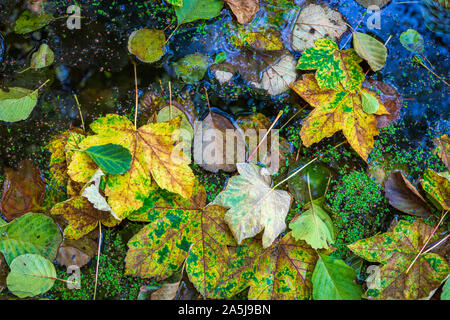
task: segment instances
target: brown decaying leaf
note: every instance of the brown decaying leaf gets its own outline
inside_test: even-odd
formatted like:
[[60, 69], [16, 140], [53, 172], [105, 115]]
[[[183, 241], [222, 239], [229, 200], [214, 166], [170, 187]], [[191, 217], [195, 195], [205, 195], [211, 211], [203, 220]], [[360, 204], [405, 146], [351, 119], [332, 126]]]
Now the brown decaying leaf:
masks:
[[395, 172], [391, 172], [387, 180], [384, 185], [386, 198], [388, 199], [390, 204], [395, 208], [403, 212], [411, 215], [425, 217], [429, 216], [431, 212], [426, 202], [415, 187], [406, 179], [402, 172], [397, 171]]
[[174, 300], [175, 297], [178, 291], [180, 285], [180, 281], [173, 283], [167, 283], [163, 284], [161, 288], [154, 292], [151, 296], [151, 300]]
[[88, 263], [95, 254], [97, 250], [97, 243], [93, 240], [85, 236], [78, 240], [66, 239], [64, 241], [59, 248], [56, 260], [58, 263], [67, 267], [75, 265], [81, 268]]
[[402, 106], [402, 100], [401, 96], [394, 87], [386, 83], [380, 81], [372, 80], [368, 80], [363, 82], [362, 86], [376, 92], [383, 103], [385, 107], [389, 114], [375, 115], [377, 120], [377, 128], [380, 129], [387, 127], [398, 119], [400, 114], [400, 110]]
[[[198, 159], [203, 162], [199, 166], [208, 171], [217, 173], [220, 169], [226, 172], [232, 172], [236, 170], [235, 162], [244, 162], [246, 159], [236, 159], [236, 155], [242, 156], [242, 152], [239, 150], [245, 150], [245, 142], [244, 141], [242, 136], [229, 119], [217, 113], [210, 112], [204, 120], [196, 123], [194, 131], [194, 159]], [[230, 148], [233, 142], [235, 149], [235, 158], [233, 163], [227, 163], [227, 147]], [[229, 141], [232, 139], [226, 139], [226, 130], [233, 130], [237, 135], [237, 141]], [[224, 144], [221, 146], [217, 143], [222, 140]], [[218, 155], [215, 154], [217, 150]], [[245, 158], [245, 151], [243, 155]]]
[[0, 292], [2, 292], [5, 287], [6, 289], [7, 284], [6, 283], [6, 279], [9, 272], [9, 268], [7, 263], [2, 254], [0, 254]]
[[237, 21], [241, 24], [248, 24], [253, 20], [259, 9], [259, 0], [224, 0], [229, 6], [231, 10], [236, 17]]
[[45, 191], [45, 183], [41, 177], [41, 173], [31, 160], [27, 159], [22, 161], [19, 165], [17, 171], [10, 168], [5, 168], [5, 178], [3, 192], [1, 202], [1, 212], [9, 222], [29, 212], [39, 211], [42, 207]]

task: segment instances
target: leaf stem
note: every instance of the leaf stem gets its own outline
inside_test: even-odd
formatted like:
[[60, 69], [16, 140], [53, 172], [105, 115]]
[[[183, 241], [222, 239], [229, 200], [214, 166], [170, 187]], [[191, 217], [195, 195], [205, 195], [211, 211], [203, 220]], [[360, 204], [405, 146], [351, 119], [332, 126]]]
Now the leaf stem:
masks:
[[96, 300], [97, 286], [98, 282], [98, 278], [99, 262], [101, 249], [102, 239], [101, 222], [99, 222], [99, 239], [97, 257], [96, 272], [95, 279], [95, 283], [93, 300]]
[[134, 123], [136, 132], [137, 130], [137, 126], [138, 108], [138, 91], [137, 74], [137, 69], [136, 62], [132, 61], [134, 69], [135, 90], [135, 116]]
[[78, 98], [76, 94], [74, 94], [74, 96], [77, 106], [80, 116], [80, 120], [81, 118], [83, 132], [86, 133], [85, 125], [81, 109], [80, 102], [79, 104]]

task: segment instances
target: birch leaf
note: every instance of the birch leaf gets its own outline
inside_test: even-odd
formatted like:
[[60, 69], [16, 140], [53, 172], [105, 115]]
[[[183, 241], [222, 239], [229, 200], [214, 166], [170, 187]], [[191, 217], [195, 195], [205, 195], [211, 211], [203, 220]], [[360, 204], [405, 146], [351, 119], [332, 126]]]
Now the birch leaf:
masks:
[[131, 162], [132, 157], [129, 151], [125, 148], [120, 145], [110, 143], [103, 145], [89, 147], [85, 151], [98, 166], [105, 172], [109, 174], [122, 174], [129, 170]]
[[183, 5], [179, 7], [175, 7], [175, 11], [178, 21], [179, 25], [201, 19], [205, 19], [206, 20], [211, 19], [219, 15], [223, 7], [223, 0], [183, 0]]
[[161, 59], [165, 52], [165, 48], [166, 40], [164, 32], [161, 30], [143, 28], [135, 31], [130, 34], [128, 41], [128, 51], [136, 56], [140, 60], [147, 63], [152, 63], [157, 61]]
[[15, 22], [14, 31], [19, 34], [24, 34], [32, 32], [37, 30], [45, 26], [54, 20], [52, 15], [44, 12], [39, 15], [31, 13], [29, 10], [25, 10], [19, 17]]
[[386, 46], [375, 38], [369, 35], [363, 33], [357, 32], [353, 32], [353, 45], [355, 49], [359, 56], [366, 60], [373, 71], [377, 71], [382, 69], [386, 63], [387, 55], [387, 50]]
[[54, 54], [50, 47], [46, 44], [42, 44], [36, 52], [32, 54], [30, 66], [32, 68], [38, 69], [47, 67], [51, 65], [54, 61]]
[[292, 197], [285, 191], [271, 189], [271, 181], [270, 176], [264, 176], [261, 172], [261, 168], [254, 164], [248, 163], [240, 163], [236, 165], [240, 175], [231, 177], [224, 191], [222, 191], [212, 203], [229, 209], [225, 216], [225, 220], [229, 226], [235, 238], [239, 244], [245, 239], [253, 237], [263, 231], [262, 243], [264, 248], [269, 247], [278, 235], [286, 229], [285, 219], [290, 208]]
[[[427, 225], [419, 219], [414, 222], [410, 222], [403, 220], [399, 221], [397, 225], [391, 231], [365, 239], [360, 240], [348, 246], [352, 251], [366, 260], [383, 264], [379, 275], [380, 279], [374, 287], [368, 289], [366, 294], [369, 298], [380, 299], [389, 299], [412, 300], [427, 298], [434, 290], [438, 288], [448, 275], [450, 270], [446, 260], [438, 254], [430, 252], [419, 254], [426, 241], [432, 232], [433, 228]], [[406, 271], [418, 255], [419, 256], [412, 266], [408, 273]]]
[[312, 74], [305, 74], [302, 80], [298, 81], [293, 84], [293, 89], [315, 109], [303, 120], [301, 132], [301, 137], [303, 142], [307, 147], [327, 137], [331, 136], [338, 131], [342, 131], [347, 140], [355, 151], [366, 161], [374, 143], [374, 138], [378, 133], [376, 115], [386, 114], [388, 113], [382, 103], [373, 92], [365, 88], [359, 89], [365, 93], [371, 95], [378, 100], [379, 108], [375, 114], [368, 114], [363, 111], [361, 97], [359, 93], [355, 92], [350, 92], [342, 89], [338, 90], [321, 89]]

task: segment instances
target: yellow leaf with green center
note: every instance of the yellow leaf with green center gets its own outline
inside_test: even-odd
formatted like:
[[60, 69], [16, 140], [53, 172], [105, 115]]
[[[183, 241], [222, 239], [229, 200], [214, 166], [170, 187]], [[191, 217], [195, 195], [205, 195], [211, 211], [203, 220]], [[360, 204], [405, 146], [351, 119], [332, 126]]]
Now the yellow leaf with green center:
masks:
[[445, 210], [450, 210], [450, 176], [449, 172], [438, 173], [430, 169], [427, 169], [421, 181], [421, 183], [424, 189], [434, 200], [438, 202], [441, 207]]
[[294, 300], [309, 299], [312, 291], [311, 279], [315, 264], [318, 258], [316, 252], [303, 241], [295, 241], [290, 232], [280, 240], [275, 241], [271, 246], [265, 249], [261, 246], [260, 241], [253, 239], [246, 240], [241, 246], [229, 248], [230, 254], [230, 261], [223, 276], [218, 283], [214, 293], [214, 298], [229, 298], [250, 286], [248, 300], [266, 300], [270, 299], [287, 300]]
[[65, 201], [57, 204], [51, 209], [51, 214], [56, 215], [62, 215], [69, 222], [64, 231], [65, 238], [74, 239], [79, 239], [83, 236], [96, 229], [99, 223], [105, 226], [110, 227], [117, 226], [121, 221], [116, 219], [107, 211], [102, 211], [94, 208], [93, 204], [86, 198], [81, 196], [77, 196]]
[[[382, 264], [381, 268], [375, 278], [368, 283], [367, 297], [378, 299], [390, 299], [415, 300], [429, 297], [447, 277], [450, 271], [446, 259], [431, 251], [420, 255], [412, 265], [434, 228], [427, 225], [419, 219], [414, 222], [401, 221], [389, 232], [369, 238], [360, 240], [348, 246], [353, 252], [368, 261]], [[433, 238], [430, 243], [440, 239]], [[411, 265], [410, 271], [406, 272]]]
[[204, 187], [200, 185], [188, 203], [179, 196], [160, 193], [163, 199], [158, 199], [149, 210], [149, 217], [152, 222], [146, 226], [128, 242], [129, 250], [126, 257], [126, 275], [154, 278], [158, 281], [167, 278], [179, 269], [186, 258], [186, 271], [190, 280], [201, 294], [205, 297], [209, 297], [217, 282], [221, 276], [228, 257], [227, 245], [235, 245], [234, 240], [223, 219], [226, 209], [213, 205], [205, 207], [206, 199], [206, 193]]
[[322, 140], [327, 137], [331, 137], [335, 132], [342, 131], [347, 140], [355, 151], [366, 161], [374, 143], [374, 138], [378, 133], [376, 115], [388, 114], [387, 110], [379, 98], [371, 91], [365, 88], [359, 89], [364, 93], [372, 96], [378, 100], [379, 106], [377, 112], [372, 114], [368, 114], [363, 111], [361, 97], [358, 92], [351, 92], [343, 90], [342, 87], [338, 90], [323, 89], [319, 87], [313, 75], [305, 74], [301, 80], [294, 83], [292, 87], [299, 95], [311, 105], [315, 108], [302, 122], [301, 137], [303, 142], [307, 147]]
[[[90, 125], [95, 134], [87, 137], [79, 144], [79, 149], [84, 150], [90, 147], [111, 143], [120, 145], [130, 151], [132, 158], [129, 171], [122, 175], [110, 175], [107, 180], [105, 191], [109, 204], [118, 217], [122, 219], [142, 207], [144, 201], [148, 196], [153, 188], [152, 183], [152, 177], [161, 188], [178, 194], [185, 198], [189, 198], [192, 193], [195, 177], [187, 162], [183, 158], [182, 149], [173, 145], [177, 138], [177, 131], [180, 127], [181, 118], [177, 117], [168, 122], [147, 124], [136, 130], [131, 122], [125, 116], [111, 115], [98, 119]], [[76, 151], [69, 167], [69, 174], [73, 180], [80, 182], [87, 182], [98, 168], [86, 153]]]
[[340, 50], [334, 41], [327, 39], [319, 39], [315, 41], [315, 47], [307, 49], [303, 52], [298, 62], [297, 68], [304, 70], [317, 70], [315, 75], [318, 85], [323, 89], [334, 89], [339, 90], [343, 88], [348, 91], [354, 91], [360, 88], [365, 77], [362, 69], [359, 64], [362, 60], [353, 49]]

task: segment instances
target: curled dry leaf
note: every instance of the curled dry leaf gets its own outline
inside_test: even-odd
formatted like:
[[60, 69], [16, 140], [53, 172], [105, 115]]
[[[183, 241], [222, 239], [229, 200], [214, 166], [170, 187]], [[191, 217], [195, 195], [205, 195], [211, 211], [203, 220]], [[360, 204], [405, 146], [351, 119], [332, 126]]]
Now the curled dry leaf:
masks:
[[41, 173], [31, 160], [27, 159], [22, 161], [19, 165], [17, 171], [10, 168], [5, 168], [5, 174], [6, 178], [4, 182], [3, 191], [1, 202], [1, 214], [9, 221], [17, 218], [28, 212], [36, 211], [40, 211], [43, 204], [45, 192], [45, 183], [41, 177]]
[[408, 180], [403, 174], [402, 172], [397, 171], [390, 173], [388, 179], [384, 182], [385, 191], [385, 195], [391, 205], [395, 208], [403, 212], [411, 215], [424, 217], [429, 216], [431, 212], [425, 200], [418, 191]]
[[[210, 112], [204, 120], [196, 122], [194, 130], [194, 145], [193, 150], [195, 163], [199, 163], [199, 166], [208, 171], [217, 173], [220, 170], [227, 172], [232, 172], [236, 170], [236, 162], [245, 162], [245, 144], [241, 132], [233, 125], [229, 119], [217, 113]], [[232, 139], [231, 134], [236, 135], [236, 139]]]
[[322, 38], [327, 38], [336, 41], [347, 31], [347, 26], [341, 14], [325, 5], [311, 4], [302, 9], [294, 25], [292, 33], [291, 48], [295, 51], [303, 51], [314, 46], [316, 40]]
[[229, 6], [231, 10], [240, 24], [248, 24], [253, 20], [259, 9], [259, 0], [224, 0]]
[[263, 169], [254, 164], [248, 163], [238, 163], [237, 168], [240, 175], [231, 177], [225, 189], [216, 198], [213, 203], [229, 209], [225, 216], [225, 220], [229, 226], [235, 238], [239, 244], [245, 239], [253, 237], [263, 231], [262, 243], [264, 248], [269, 247], [272, 243], [286, 228], [285, 219], [289, 211], [292, 199], [291, 195], [285, 191], [271, 189], [271, 181], [270, 176], [263, 175]]

